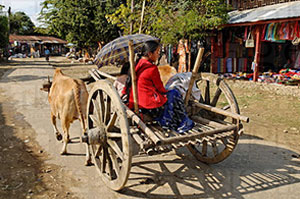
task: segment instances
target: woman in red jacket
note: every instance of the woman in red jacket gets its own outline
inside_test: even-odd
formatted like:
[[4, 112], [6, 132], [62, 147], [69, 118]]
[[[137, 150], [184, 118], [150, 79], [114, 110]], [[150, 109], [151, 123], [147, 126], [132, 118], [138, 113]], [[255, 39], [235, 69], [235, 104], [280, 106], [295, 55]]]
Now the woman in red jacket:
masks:
[[[158, 69], [155, 63], [158, 59], [160, 55], [160, 44], [155, 41], [150, 41], [146, 42], [142, 48], [141, 57], [137, 63], [135, 68], [136, 76], [137, 89], [138, 103], [139, 108], [142, 114], [147, 114], [160, 123], [162, 127], [170, 128], [174, 130], [179, 132], [183, 132], [192, 128], [194, 124], [187, 116], [181, 94], [176, 89], [168, 91], [163, 86]], [[133, 96], [132, 89], [130, 89], [129, 101], [128, 105], [132, 110], [133, 106]], [[130, 88], [130, 83], [125, 87]]]
[[[150, 41], [145, 43], [142, 49], [141, 56], [135, 68], [136, 75], [136, 79], [138, 98], [138, 105], [142, 112], [143, 113], [147, 113], [151, 112], [150, 114], [154, 112], [159, 112], [160, 110], [156, 109], [162, 107], [166, 103], [167, 99], [166, 95], [167, 91], [164, 87], [162, 82], [160, 76], [157, 66], [154, 64], [159, 57], [160, 53], [160, 47], [158, 42], [154, 41]], [[133, 108], [133, 96], [132, 91], [130, 91], [129, 106], [131, 108]]]

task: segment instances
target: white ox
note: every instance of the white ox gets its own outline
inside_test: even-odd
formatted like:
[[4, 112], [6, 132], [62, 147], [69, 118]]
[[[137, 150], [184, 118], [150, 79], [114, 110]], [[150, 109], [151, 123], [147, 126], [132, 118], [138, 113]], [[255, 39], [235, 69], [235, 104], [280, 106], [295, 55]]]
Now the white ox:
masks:
[[[61, 69], [57, 68], [54, 73], [52, 86], [50, 80], [48, 86], [43, 85], [43, 88], [40, 90], [48, 91], [48, 100], [50, 104], [51, 110], [51, 119], [53, 126], [54, 131], [56, 135], [57, 140], [61, 140], [62, 136], [58, 130], [56, 124], [56, 118], [60, 119], [61, 121], [63, 133], [63, 147], [61, 153], [61, 155], [67, 154], [67, 145], [70, 140], [69, 137], [69, 130], [70, 124], [75, 120], [79, 118], [82, 129], [83, 134], [86, 129], [86, 122], [85, 124], [86, 116], [87, 103], [88, 97], [88, 93], [85, 85], [83, 81], [78, 79], [74, 79], [67, 76], [62, 73]], [[88, 144], [86, 144], [86, 165], [91, 165], [91, 160], [90, 153]]]

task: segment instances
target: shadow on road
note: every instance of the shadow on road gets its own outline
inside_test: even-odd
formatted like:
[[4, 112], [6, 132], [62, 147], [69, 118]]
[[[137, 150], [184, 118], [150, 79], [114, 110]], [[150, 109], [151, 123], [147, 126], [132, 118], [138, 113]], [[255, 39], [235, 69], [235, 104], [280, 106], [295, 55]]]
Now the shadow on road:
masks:
[[[66, 59], [62, 60], [57, 60], [57, 58], [62, 59], [62, 57], [52, 57], [54, 58], [49, 60], [51, 61], [48, 63], [47, 61], [43, 60], [30, 59], [30, 58], [25, 59], [21, 60], [23, 59], [10, 60], [6, 62], [2, 62], [0, 63], [0, 67], [9, 65], [10, 66], [14, 66], [14, 68], [18, 68], [19, 65], [21, 67], [19, 68], [23, 68], [25, 66], [37, 66], [33, 68], [39, 67], [37, 68], [41, 69], [45, 69], [48, 68], [44, 66], [61, 67], [82, 66], [87, 66], [87, 64], [80, 62], [75, 62], [71, 60]], [[43, 66], [45, 67], [42, 67]]]
[[[23, 117], [11, 109], [12, 107], [9, 108], [13, 115], [8, 114], [4, 114], [4, 111], [8, 111], [8, 110], [3, 110], [3, 104], [0, 104], [0, 122], [1, 126], [0, 147], [0, 158], [1, 162], [0, 167], [0, 198], [24, 198], [28, 195], [33, 195], [31, 194], [37, 193], [36, 187], [37, 185], [41, 187], [40, 191], [47, 189], [47, 186], [42, 183], [39, 177], [39, 173], [43, 173], [42, 168], [43, 168], [42, 161], [33, 152], [37, 148], [33, 149], [33, 130], [31, 130], [30, 126], [21, 121]], [[17, 132], [21, 124], [23, 127], [23, 135], [25, 142], [16, 136]], [[12, 122], [14, 118], [19, 118], [20, 123], [16, 124]], [[5, 107], [7, 109], [8, 105], [6, 103]], [[31, 190], [29, 194], [28, 190]]]
[[64, 198], [68, 197], [73, 198], [73, 194], [69, 192], [69, 190], [61, 185], [69, 182], [69, 178], [66, 179], [61, 177], [66, 174], [61, 171], [60, 167], [56, 165], [45, 163], [46, 160], [50, 160], [48, 156], [40, 146], [36, 140], [36, 133], [30, 124], [26, 122], [23, 115], [15, 110], [15, 104], [8, 96], [4, 96], [0, 89], [0, 172], [0, 198], [48, 198]]
[[27, 75], [19, 75], [21, 76], [17, 76], [7, 77], [2, 79], [1, 82], [6, 82], [4, 83], [11, 82], [17, 82], [32, 81], [41, 79], [44, 80], [45, 80], [49, 77], [47, 76], [43, 76]]
[[215, 165], [208, 165], [198, 162], [190, 155], [181, 155], [182, 159], [154, 161], [149, 158], [145, 161], [137, 162], [133, 164], [127, 185], [121, 193], [130, 196], [135, 196], [147, 198], [242, 198], [246, 194], [264, 191], [291, 184], [299, 183], [300, 179], [292, 175], [299, 173], [300, 161], [292, 157], [295, 152], [278, 147], [269, 146], [258, 144], [240, 143], [238, 147], [239, 153], [234, 153], [225, 161]]

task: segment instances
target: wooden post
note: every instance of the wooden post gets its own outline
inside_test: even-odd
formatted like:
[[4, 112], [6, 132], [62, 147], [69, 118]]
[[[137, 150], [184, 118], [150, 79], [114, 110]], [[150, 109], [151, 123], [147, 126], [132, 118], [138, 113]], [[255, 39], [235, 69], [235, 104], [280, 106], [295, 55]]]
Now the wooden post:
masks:
[[188, 70], [186, 71], [190, 72], [191, 70], [191, 41], [189, 38], [188, 43], [189, 50], [188, 61]]
[[134, 52], [133, 43], [131, 40], [128, 42], [129, 50], [129, 54], [130, 68], [132, 83], [133, 98], [134, 102], [134, 111], [137, 115], [139, 113], [138, 106], [138, 98], [137, 94], [136, 77], [135, 69], [134, 56]]
[[196, 77], [197, 72], [198, 74], [198, 70], [200, 66], [202, 60], [203, 52], [204, 54], [204, 49], [205, 48], [201, 47], [198, 52], [198, 53], [195, 64], [193, 69], [192, 74], [189, 85], [185, 98], [185, 106], [187, 106], [188, 102], [189, 101], [192, 90], [192, 88], [194, 84]]
[[261, 32], [259, 28], [258, 31], [256, 33], [256, 41], [255, 52], [255, 56], [254, 60], [255, 64], [254, 70], [253, 81], [257, 81], [259, 69], [260, 58], [261, 44], [260, 40], [261, 34]]
[[214, 47], [215, 43], [214, 38], [215, 37], [211, 36], [211, 60], [210, 69], [210, 73], [214, 73], [215, 71], [215, 49]]
[[139, 31], [139, 35], [140, 34], [142, 33], [142, 29], [144, 14], [145, 4], [146, 0], [144, 0], [143, 3], [142, 7], [141, 20]]

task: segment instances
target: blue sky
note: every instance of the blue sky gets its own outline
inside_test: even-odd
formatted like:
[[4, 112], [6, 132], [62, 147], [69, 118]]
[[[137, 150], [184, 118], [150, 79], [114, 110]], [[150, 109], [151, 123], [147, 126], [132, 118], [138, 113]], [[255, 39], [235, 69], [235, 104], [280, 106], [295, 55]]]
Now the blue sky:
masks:
[[0, 0], [0, 4], [5, 6], [4, 10], [7, 11], [9, 6], [11, 6], [12, 12], [22, 11], [28, 15], [36, 26], [38, 26], [39, 25], [37, 20], [39, 12], [40, 12], [41, 8], [40, 3], [44, 1], [45, 0]]

